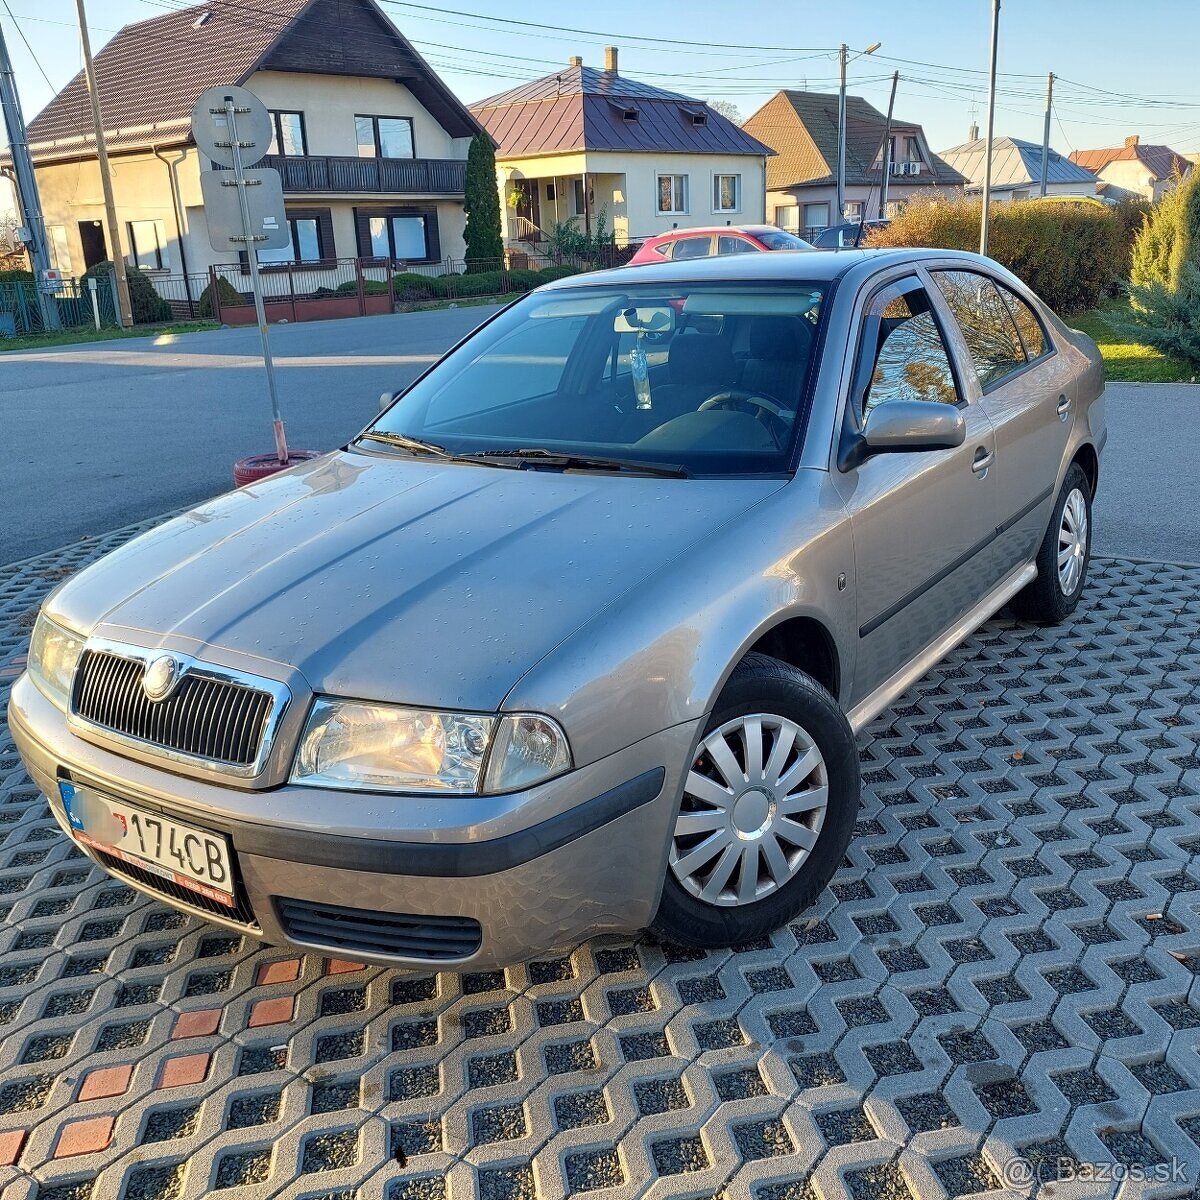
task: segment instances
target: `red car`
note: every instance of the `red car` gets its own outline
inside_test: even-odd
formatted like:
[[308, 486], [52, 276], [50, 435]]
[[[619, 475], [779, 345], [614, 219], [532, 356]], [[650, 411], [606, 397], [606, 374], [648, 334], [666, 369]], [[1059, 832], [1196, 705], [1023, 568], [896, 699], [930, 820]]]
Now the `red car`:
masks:
[[813, 249], [809, 243], [790, 233], [770, 225], [747, 225], [673, 230], [669, 233], [647, 238], [630, 260], [629, 265], [721, 255], [768, 251]]

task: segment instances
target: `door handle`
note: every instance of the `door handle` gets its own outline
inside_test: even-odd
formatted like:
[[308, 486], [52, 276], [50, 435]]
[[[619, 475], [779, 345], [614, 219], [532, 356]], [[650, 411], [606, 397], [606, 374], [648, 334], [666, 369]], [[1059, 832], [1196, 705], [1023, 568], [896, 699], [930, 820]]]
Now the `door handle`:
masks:
[[1056, 410], [1058, 417], [1063, 421], [1067, 420], [1070, 412], [1071, 404], [1071, 398], [1065, 395], [1060, 395]]
[[971, 468], [973, 472], [982, 477], [993, 463], [995, 456], [993, 452], [985, 447], [981, 446], [977, 448]]

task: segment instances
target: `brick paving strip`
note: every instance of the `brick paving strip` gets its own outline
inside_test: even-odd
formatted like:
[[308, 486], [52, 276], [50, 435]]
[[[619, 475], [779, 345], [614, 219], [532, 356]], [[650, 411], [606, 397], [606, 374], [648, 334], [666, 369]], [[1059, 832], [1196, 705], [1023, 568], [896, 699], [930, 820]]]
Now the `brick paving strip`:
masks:
[[[774, 1200], [933, 1200], [999, 1190], [1021, 1163], [1117, 1163], [1133, 1170], [1177, 1160], [1185, 1180], [1121, 1195], [1193, 1195], [1200, 1175], [1200, 800], [1200, 568], [1096, 559], [1088, 598], [1067, 628], [1046, 631], [996, 619], [878, 720], [859, 743], [865, 784], [859, 834], [829, 894], [792, 926], [735, 952], [695, 953], [648, 937], [606, 938], [504, 972], [402, 974], [264, 945], [178, 914], [96, 870], [59, 832], [0, 726], [0, 1193], [7, 1200], [165, 1200], [212, 1195], [352, 1200], [555, 1200], [569, 1194]], [[146, 526], [138, 526], [0, 569], [0, 706], [21, 667], [36, 606], [55, 583]], [[1112, 1196], [1114, 1184], [1094, 1181], [1042, 1189], [1058, 1197]]]

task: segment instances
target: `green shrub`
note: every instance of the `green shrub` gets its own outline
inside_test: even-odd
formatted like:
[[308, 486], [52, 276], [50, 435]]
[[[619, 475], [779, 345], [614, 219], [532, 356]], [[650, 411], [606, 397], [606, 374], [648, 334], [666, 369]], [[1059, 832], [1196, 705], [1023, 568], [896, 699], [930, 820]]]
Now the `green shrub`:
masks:
[[8, 269], [4, 270], [0, 270], [0, 283], [34, 282], [34, 275], [32, 271], [23, 269]]
[[484, 269], [487, 264], [501, 259], [503, 252], [501, 213], [493, 141], [486, 132], [479, 132], [471, 141], [467, 157], [464, 203], [466, 222], [464, 231], [466, 271], [471, 273]]
[[1200, 368], [1200, 171], [1194, 170], [1155, 205], [1141, 227], [1133, 246], [1130, 282], [1131, 324], [1121, 331], [1136, 336], [1139, 342]]
[[[993, 203], [990, 208], [989, 255], [1027, 283], [1047, 304], [1067, 315], [1094, 308], [1113, 279], [1120, 278], [1122, 259], [1121, 227], [1112, 209], [1091, 204], [1032, 202]], [[949, 200], [937, 197], [911, 203], [885, 228], [871, 232], [870, 246], [917, 246], [977, 251], [982, 207], [980, 200]]]
[[[388, 293], [388, 284], [384, 281], [369, 279], [364, 279], [363, 284], [364, 295], [379, 295]], [[341, 284], [334, 290], [338, 294], [356, 293], [358, 286], [356, 279]]]
[[[134, 325], [170, 321], [173, 315], [170, 305], [157, 291], [148, 276], [136, 266], [126, 264], [125, 271]], [[94, 278], [106, 281], [114, 269], [111, 260], [95, 264], [84, 273], [83, 279]]]
[[[217, 292], [221, 306], [230, 305], [237, 306], [243, 303], [242, 295], [229, 281], [224, 275], [218, 275], [216, 281]], [[214, 309], [213, 294], [213, 285], [211, 281], [201, 296], [198, 309], [199, 316], [203, 318], [213, 318], [217, 315]]]
[[438, 294], [438, 287], [440, 280], [435, 277], [426, 276], [416, 272], [407, 271], [398, 273], [393, 277], [392, 284], [396, 300], [409, 301], [435, 298]]

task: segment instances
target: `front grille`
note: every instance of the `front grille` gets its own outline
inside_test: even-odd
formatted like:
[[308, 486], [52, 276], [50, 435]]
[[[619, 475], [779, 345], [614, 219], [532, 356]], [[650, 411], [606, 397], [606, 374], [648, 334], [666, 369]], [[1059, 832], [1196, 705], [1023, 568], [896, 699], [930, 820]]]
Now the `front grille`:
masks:
[[103, 729], [183, 755], [240, 768], [251, 768], [257, 761], [276, 698], [271, 693], [200, 670], [190, 669], [166, 698], [155, 702], [147, 697], [141, 685], [145, 667], [143, 660], [103, 650], [88, 649], [81, 655], [73, 686], [72, 711], [80, 718]]
[[163, 896], [167, 901], [181, 905], [253, 928], [258, 927], [240, 881], [235, 881], [234, 907], [227, 906], [177, 883], [103, 851], [93, 848], [92, 852], [103, 866], [115, 876], [126, 878]]
[[275, 902], [282, 927], [290, 940], [348, 951], [437, 961], [464, 958], [478, 951], [483, 936], [478, 921], [463, 917], [412, 915], [365, 910], [279, 897]]

